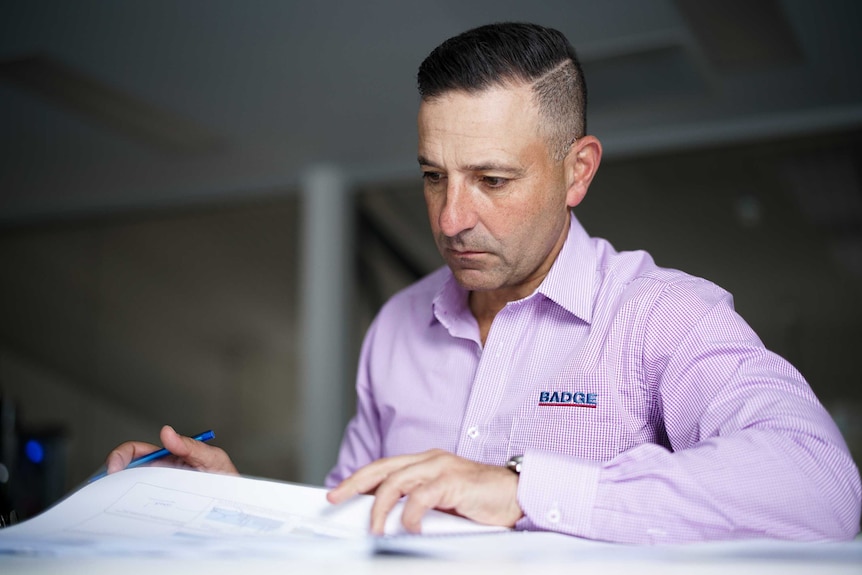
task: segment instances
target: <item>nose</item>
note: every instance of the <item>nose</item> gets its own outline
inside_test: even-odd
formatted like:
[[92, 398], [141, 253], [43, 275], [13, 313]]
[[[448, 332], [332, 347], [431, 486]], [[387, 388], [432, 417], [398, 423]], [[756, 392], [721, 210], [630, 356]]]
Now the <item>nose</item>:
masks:
[[440, 231], [448, 237], [454, 237], [463, 232], [472, 228], [476, 225], [478, 217], [472, 191], [463, 180], [450, 177], [438, 216]]

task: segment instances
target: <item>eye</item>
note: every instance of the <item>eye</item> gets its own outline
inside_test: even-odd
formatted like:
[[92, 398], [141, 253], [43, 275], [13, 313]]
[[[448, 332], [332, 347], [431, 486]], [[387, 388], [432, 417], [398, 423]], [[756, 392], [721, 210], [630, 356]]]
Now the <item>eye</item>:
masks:
[[427, 171], [422, 173], [422, 177], [427, 183], [436, 184], [440, 182], [443, 178], [442, 173], [436, 172]]
[[507, 184], [509, 180], [505, 178], [500, 177], [488, 176], [481, 177], [481, 181], [486, 187], [491, 188], [501, 188]]

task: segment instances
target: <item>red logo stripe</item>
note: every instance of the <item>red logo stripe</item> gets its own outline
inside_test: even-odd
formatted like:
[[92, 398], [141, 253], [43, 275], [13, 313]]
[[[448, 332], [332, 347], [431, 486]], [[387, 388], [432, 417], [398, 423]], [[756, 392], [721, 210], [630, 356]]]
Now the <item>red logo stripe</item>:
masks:
[[594, 404], [565, 403], [559, 403], [541, 402], [537, 404], [540, 406], [559, 406], [576, 407], [595, 408], [598, 406]]

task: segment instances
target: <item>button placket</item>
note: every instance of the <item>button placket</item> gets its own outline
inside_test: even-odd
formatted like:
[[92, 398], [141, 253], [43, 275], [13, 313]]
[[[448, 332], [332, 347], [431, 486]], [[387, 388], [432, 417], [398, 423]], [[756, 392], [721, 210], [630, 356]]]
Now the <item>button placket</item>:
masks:
[[469, 399], [464, 414], [464, 423], [470, 422], [459, 443], [457, 453], [462, 456], [478, 460], [482, 455], [481, 426], [490, 419], [497, 410], [500, 400], [500, 394], [505, 392], [507, 385], [506, 377], [508, 365], [514, 352], [510, 349], [513, 341], [517, 341], [516, 335], [511, 333], [512, 327], [506, 319], [507, 314], [504, 308], [495, 320], [496, 328], [495, 333], [507, 334], [502, 337], [497, 336], [486, 340]]

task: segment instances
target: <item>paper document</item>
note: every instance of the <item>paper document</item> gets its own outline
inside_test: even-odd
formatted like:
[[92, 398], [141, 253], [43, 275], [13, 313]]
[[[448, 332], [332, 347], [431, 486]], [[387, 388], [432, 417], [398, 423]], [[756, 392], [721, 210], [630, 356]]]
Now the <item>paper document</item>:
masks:
[[[338, 541], [342, 548], [365, 552], [373, 548], [368, 528], [373, 496], [360, 495], [338, 506], [328, 503], [325, 488], [238, 476], [222, 475], [162, 467], [128, 469], [108, 476], [83, 487], [39, 516], [0, 531], [0, 553], [119, 553], [158, 552], [162, 554], [226, 553], [263, 552], [318, 552]], [[450, 534], [507, 531], [502, 528], [486, 526], [433, 509], [422, 519], [423, 534]], [[389, 535], [405, 533], [400, 523], [401, 506], [400, 502], [387, 519], [385, 530]]]

